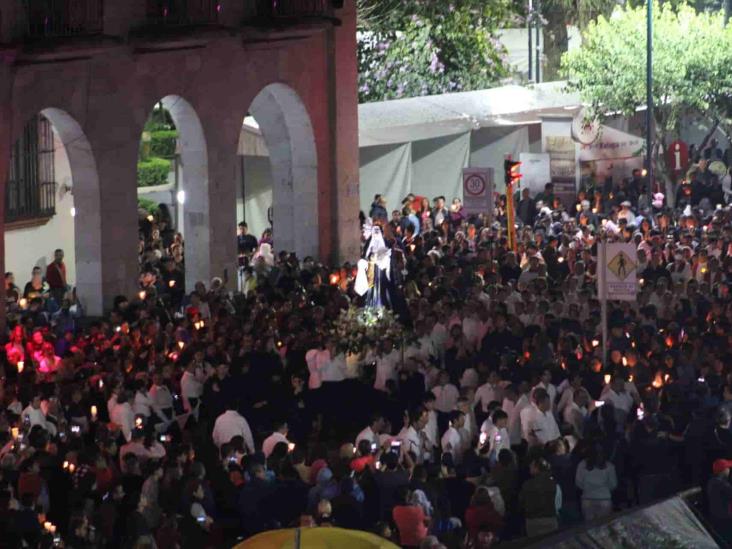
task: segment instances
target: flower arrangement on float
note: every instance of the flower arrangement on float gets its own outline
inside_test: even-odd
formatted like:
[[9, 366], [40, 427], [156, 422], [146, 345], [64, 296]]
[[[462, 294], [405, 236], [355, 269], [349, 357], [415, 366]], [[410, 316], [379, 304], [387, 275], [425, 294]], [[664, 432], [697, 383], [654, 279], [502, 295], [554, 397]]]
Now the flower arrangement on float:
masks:
[[379, 342], [387, 338], [393, 341], [402, 343], [411, 336], [391, 310], [384, 307], [370, 307], [360, 308], [353, 306], [347, 309], [342, 310], [331, 332], [336, 339], [338, 351], [346, 354], [347, 357], [360, 357], [377, 346]]

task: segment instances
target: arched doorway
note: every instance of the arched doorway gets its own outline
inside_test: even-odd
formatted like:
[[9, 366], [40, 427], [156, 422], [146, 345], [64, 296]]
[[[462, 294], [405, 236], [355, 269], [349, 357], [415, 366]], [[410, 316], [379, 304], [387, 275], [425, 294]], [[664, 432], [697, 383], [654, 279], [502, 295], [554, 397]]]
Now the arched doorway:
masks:
[[[301, 259], [307, 256], [317, 257], [319, 253], [317, 159], [313, 131], [309, 115], [302, 101], [295, 90], [282, 83], [273, 83], [262, 89], [253, 100], [244, 122], [239, 144], [239, 154], [243, 156], [243, 170], [241, 183], [243, 198], [243, 213], [258, 208], [258, 225], [262, 225], [262, 218], [272, 223], [274, 246], [276, 251], [296, 252]], [[247, 156], [253, 153], [248, 143], [252, 126], [261, 133], [269, 159], [269, 171], [271, 175], [271, 203], [267, 205], [268, 195], [262, 191], [262, 181], [247, 182]], [[256, 187], [257, 195], [252, 197], [252, 182]], [[271, 215], [261, 211], [271, 208]], [[262, 234], [253, 232], [259, 238]]]
[[[197, 281], [210, 282], [209, 233], [208, 164], [205, 138], [200, 120], [192, 105], [181, 96], [170, 95], [162, 98], [154, 108], [143, 133], [140, 162], [138, 166], [138, 205], [150, 208], [163, 204], [167, 207], [173, 231], [182, 233], [185, 244], [185, 279], [186, 291], [191, 292]], [[165, 138], [173, 141], [166, 145]], [[148, 154], [151, 148], [154, 154]]]
[[65, 111], [57, 108], [46, 108], [27, 122], [21, 135], [12, 147], [10, 175], [6, 192], [6, 222], [11, 223], [5, 235], [6, 251], [6, 269], [17, 275], [16, 284], [22, 289], [33, 265], [44, 269], [53, 259], [54, 249], [64, 249], [68, 284], [76, 289], [77, 296], [87, 315], [100, 316], [103, 312], [101, 246], [100, 190], [96, 163], [91, 146], [79, 123]]

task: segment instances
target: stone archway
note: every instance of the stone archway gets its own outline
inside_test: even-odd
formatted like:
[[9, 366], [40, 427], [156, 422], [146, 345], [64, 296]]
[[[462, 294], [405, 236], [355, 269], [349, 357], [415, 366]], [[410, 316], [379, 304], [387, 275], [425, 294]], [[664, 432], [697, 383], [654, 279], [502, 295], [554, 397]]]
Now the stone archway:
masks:
[[179, 203], [175, 206], [182, 215], [182, 226], [178, 228], [183, 234], [185, 242], [185, 280], [187, 292], [193, 291], [196, 281], [209, 282], [211, 277], [209, 214], [209, 203], [208, 190], [209, 184], [207, 146], [201, 122], [193, 106], [185, 99], [176, 95], [169, 95], [162, 98], [160, 102], [170, 115], [178, 132], [178, 152], [181, 171], [180, 187], [177, 198]]
[[92, 316], [102, 316], [104, 307], [102, 280], [102, 244], [100, 204], [100, 185], [96, 162], [91, 146], [83, 130], [77, 121], [65, 111], [57, 108], [46, 108], [40, 111], [51, 123], [64, 147], [70, 166], [74, 204], [74, 234], [77, 294], [87, 313]]
[[274, 248], [279, 251], [296, 252], [301, 259], [307, 256], [317, 257], [319, 252], [319, 230], [317, 157], [313, 130], [310, 117], [301, 99], [295, 90], [283, 83], [272, 83], [263, 88], [252, 101], [249, 111], [258, 123], [270, 155], [273, 187], [273, 228]]

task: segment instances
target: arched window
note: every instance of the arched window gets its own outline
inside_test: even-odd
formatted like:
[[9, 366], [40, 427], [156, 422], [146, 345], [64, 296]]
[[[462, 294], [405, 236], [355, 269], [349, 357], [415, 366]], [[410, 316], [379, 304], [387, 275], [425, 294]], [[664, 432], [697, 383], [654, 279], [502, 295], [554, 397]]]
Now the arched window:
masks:
[[9, 179], [6, 188], [5, 218], [6, 222], [51, 218], [55, 213], [54, 139], [51, 121], [39, 114], [31, 119], [26, 125], [22, 134], [12, 147], [11, 153]]

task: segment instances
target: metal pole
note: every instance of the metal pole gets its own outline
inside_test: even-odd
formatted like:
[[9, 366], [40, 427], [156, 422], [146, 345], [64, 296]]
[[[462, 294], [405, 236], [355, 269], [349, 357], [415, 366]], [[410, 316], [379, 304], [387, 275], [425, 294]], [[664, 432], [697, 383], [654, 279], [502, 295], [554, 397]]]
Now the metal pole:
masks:
[[532, 80], [533, 58], [532, 29], [533, 7], [533, 0], [529, 0], [528, 9], [527, 23], [528, 41], [528, 81], [531, 82]]
[[646, 120], [646, 166], [648, 181], [648, 192], [649, 200], [653, 193], [653, 105], [653, 58], [652, 54], [653, 46], [653, 23], [652, 14], [653, 0], [647, 0], [647, 78], [646, 85], [647, 89]]
[[732, 15], [732, 0], [725, 0], [724, 5], [724, 23], [725, 27], [726, 27]]
[[535, 73], [535, 79], [536, 83], [541, 83], [541, 10], [540, 0], [536, 0], [535, 22], [536, 38]]
[[602, 339], [602, 356], [603, 368], [606, 364], [608, 353], [608, 335], [607, 312], [607, 298], [606, 273], [607, 257], [606, 248], [607, 242], [605, 233], [603, 234], [599, 245], [600, 262], [598, 275], [601, 287], [599, 288], [601, 304], [601, 317]]

